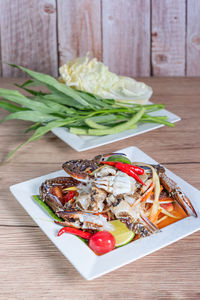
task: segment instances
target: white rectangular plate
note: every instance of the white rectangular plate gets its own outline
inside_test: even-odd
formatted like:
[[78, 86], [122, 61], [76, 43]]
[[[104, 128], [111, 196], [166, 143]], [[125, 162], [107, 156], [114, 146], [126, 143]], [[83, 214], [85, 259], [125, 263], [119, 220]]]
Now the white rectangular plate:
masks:
[[[125, 246], [121, 247], [101, 256], [96, 256], [92, 250], [83, 242], [75, 236], [69, 234], [65, 234], [58, 238], [57, 233], [60, 227], [52, 222], [52, 219], [36, 204], [32, 198], [32, 195], [39, 193], [39, 188], [42, 182], [48, 179], [67, 174], [63, 171], [59, 171], [11, 186], [10, 189], [13, 194], [19, 202], [38, 225], [55, 245], [80, 273], [85, 279], [90, 280], [100, 276], [138, 259], [172, 243], [200, 229], [200, 192], [195, 188], [168, 170], [166, 172], [182, 189], [187, 195], [191, 201], [198, 215], [198, 218], [191, 216], [177, 222], [166, 227], [156, 234], [135, 241]], [[140, 161], [153, 164], [158, 163], [135, 146], [119, 150], [119, 152], [124, 152], [133, 161]]]
[[[92, 136], [76, 135], [69, 132], [67, 128], [62, 127], [53, 129], [52, 132], [58, 137], [73, 148], [74, 149], [79, 152], [94, 148], [100, 146], [134, 136], [153, 130], [164, 126], [164, 125], [156, 123], [142, 123], [144, 124], [139, 124], [139, 126], [135, 129], [133, 129], [125, 131], [115, 134], [111, 135], [99, 136]], [[150, 115], [155, 116], [166, 116], [168, 117], [168, 121], [174, 123], [181, 120], [180, 117], [164, 109], [154, 112], [150, 113]], [[148, 104], [153, 104], [150, 102], [148, 102]]]

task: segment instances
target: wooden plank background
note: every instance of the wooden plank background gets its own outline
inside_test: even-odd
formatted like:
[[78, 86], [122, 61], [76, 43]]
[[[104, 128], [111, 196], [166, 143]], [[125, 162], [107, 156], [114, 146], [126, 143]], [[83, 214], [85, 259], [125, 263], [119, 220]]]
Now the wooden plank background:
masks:
[[[111, 70], [121, 75], [136, 76], [200, 76], [200, 0], [114, 0], [6, 0], [0, 0], [0, 58], [4, 62], [9, 62], [18, 64], [56, 76], [58, 75], [58, 66], [78, 56], [83, 56], [89, 51], [92, 57], [96, 57], [106, 63]], [[19, 70], [13, 70], [4, 63], [0, 63], [0, 74], [4, 77], [17, 77], [22, 75]]]

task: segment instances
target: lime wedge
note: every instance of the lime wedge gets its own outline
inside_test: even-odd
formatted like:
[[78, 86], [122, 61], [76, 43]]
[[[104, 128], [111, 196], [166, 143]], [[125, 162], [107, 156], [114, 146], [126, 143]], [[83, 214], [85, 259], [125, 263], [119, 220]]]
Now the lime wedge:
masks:
[[125, 224], [118, 220], [112, 220], [114, 221], [109, 221], [109, 222], [112, 226], [113, 229], [109, 231], [109, 232], [115, 237], [116, 243], [115, 247], [119, 247], [127, 244], [134, 238], [135, 234], [133, 231], [129, 230]]
[[122, 155], [114, 155], [110, 156], [107, 160], [107, 161], [116, 162], [120, 162], [124, 163], [131, 164], [131, 161], [126, 157]]

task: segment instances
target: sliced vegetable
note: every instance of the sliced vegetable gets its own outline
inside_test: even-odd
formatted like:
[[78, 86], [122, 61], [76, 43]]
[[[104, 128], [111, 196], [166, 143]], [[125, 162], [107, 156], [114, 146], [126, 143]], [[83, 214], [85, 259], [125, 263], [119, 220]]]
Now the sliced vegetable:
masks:
[[73, 187], [64, 188], [63, 191], [77, 191], [78, 187], [77, 189], [77, 186], [71, 186]]
[[114, 237], [116, 242], [115, 247], [119, 247], [127, 244], [134, 238], [135, 234], [134, 232], [128, 229], [126, 225], [119, 220], [114, 220], [109, 222], [112, 226], [113, 228], [114, 229], [109, 231]]
[[152, 205], [149, 217], [150, 221], [154, 223], [157, 221], [158, 214], [157, 213], [159, 208], [160, 208], [159, 204], [159, 200], [160, 192], [161, 190], [159, 177], [156, 171], [151, 165], [139, 162], [134, 162], [134, 164], [141, 166], [145, 166], [151, 169], [152, 171], [152, 176], [154, 187], [154, 198], [153, 205]]
[[154, 186], [155, 185], [151, 184], [148, 190], [146, 191], [148, 192], [145, 192], [141, 199], [141, 202], [143, 202], [147, 200], [152, 194], [154, 187]]
[[168, 211], [162, 207], [161, 208], [161, 212], [166, 215], [172, 218], [179, 219], [179, 217], [172, 214]]
[[169, 217], [165, 215], [162, 217], [158, 220], [157, 219], [156, 225], [160, 223]]

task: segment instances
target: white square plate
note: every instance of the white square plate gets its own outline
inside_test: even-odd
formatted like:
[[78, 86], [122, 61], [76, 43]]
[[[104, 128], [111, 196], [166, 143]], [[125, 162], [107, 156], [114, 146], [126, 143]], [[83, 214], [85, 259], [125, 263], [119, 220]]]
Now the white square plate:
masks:
[[[79, 152], [94, 148], [100, 146], [134, 136], [153, 130], [164, 126], [164, 125], [156, 123], [142, 123], [144, 124], [139, 124], [137, 128], [125, 131], [115, 134], [111, 135], [99, 136], [91, 136], [77, 135], [70, 133], [68, 129], [63, 127], [53, 129], [52, 132], [58, 137], [73, 148], [74, 149]], [[150, 113], [150, 115], [155, 116], [167, 116], [169, 122], [174, 123], [181, 120], [180, 117], [164, 109], [158, 111]], [[148, 102], [148, 104], [152, 104], [152, 102]]]
[[[65, 234], [58, 238], [57, 233], [60, 227], [52, 222], [52, 219], [36, 204], [32, 198], [32, 195], [39, 193], [39, 187], [44, 180], [67, 174], [63, 171], [59, 171], [11, 186], [10, 189], [13, 194], [19, 202], [38, 225], [55, 245], [80, 273], [85, 279], [90, 280], [100, 276], [138, 259], [172, 243], [200, 229], [200, 200], [200, 192], [195, 188], [168, 170], [166, 172], [182, 189], [187, 195], [191, 201], [198, 215], [197, 218], [190, 216], [166, 227], [156, 234], [135, 241], [101, 256], [97, 256], [85, 243], [75, 236], [69, 234]], [[119, 152], [124, 152], [133, 161], [140, 161], [153, 164], [158, 163], [136, 147], [131, 147], [119, 150]]]

